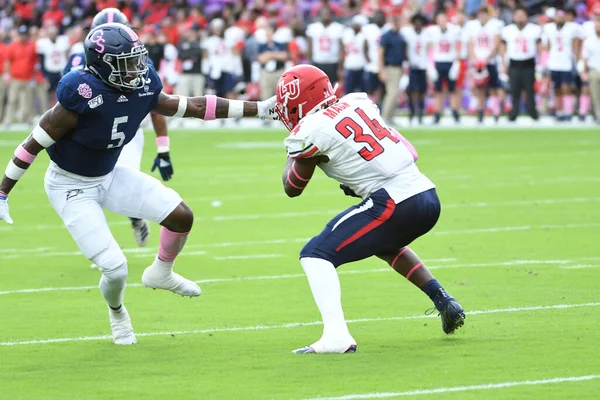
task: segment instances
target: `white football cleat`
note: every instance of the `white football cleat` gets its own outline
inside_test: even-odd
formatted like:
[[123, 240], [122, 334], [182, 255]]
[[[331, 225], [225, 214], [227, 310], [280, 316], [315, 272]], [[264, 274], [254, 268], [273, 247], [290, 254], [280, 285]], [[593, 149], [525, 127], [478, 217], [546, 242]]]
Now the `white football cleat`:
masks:
[[142, 282], [145, 287], [156, 289], [168, 290], [178, 295], [194, 297], [201, 295], [201, 289], [197, 284], [172, 271], [168, 271], [165, 275], [165, 271], [151, 265], [150, 267], [146, 268], [142, 276]]
[[143, 219], [137, 219], [131, 218], [132, 226], [133, 231], [135, 240], [139, 247], [143, 247], [147, 245], [149, 238], [150, 231], [150, 227], [147, 221]]
[[114, 311], [109, 306], [109, 316], [113, 338], [113, 342], [118, 345], [132, 345], [137, 343], [130, 318], [127, 310], [123, 304], [119, 311]]
[[323, 338], [311, 345], [303, 348], [297, 349], [292, 351], [292, 353], [297, 354], [336, 354], [355, 353], [357, 349], [356, 341], [351, 337], [341, 340], [336, 340], [334, 341], [330, 340], [324, 341]]

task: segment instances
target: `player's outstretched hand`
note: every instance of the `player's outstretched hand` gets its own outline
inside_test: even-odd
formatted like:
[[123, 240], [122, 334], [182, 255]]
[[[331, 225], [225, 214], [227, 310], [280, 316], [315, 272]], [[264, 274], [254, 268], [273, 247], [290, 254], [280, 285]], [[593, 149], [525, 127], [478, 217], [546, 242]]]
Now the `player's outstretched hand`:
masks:
[[266, 100], [258, 102], [258, 117], [264, 120], [278, 120], [279, 118], [275, 110], [276, 96], [274, 96]]
[[165, 152], [163, 153], [158, 153], [155, 159], [152, 167], [151, 172], [153, 172], [158, 168], [162, 179], [167, 182], [174, 174], [174, 170], [170, 157], [169, 152]]
[[340, 183], [340, 188], [344, 193], [346, 196], [357, 197], [355, 198], [360, 198], [351, 188], [345, 185], [341, 184]]
[[0, 195], [0, 220], [4, 220], [5, 221], [9, 224], [13, 224], [13, 221], [11, 217], [10, 218], [8, 203], [7, 197], [3, 195]]

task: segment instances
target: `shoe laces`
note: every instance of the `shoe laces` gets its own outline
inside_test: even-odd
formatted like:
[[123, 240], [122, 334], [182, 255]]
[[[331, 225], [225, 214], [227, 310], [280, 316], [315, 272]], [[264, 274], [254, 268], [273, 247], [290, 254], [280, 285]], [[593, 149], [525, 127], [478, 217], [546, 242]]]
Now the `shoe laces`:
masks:
[[438, 312], [438, 316], [440, 315], [439, 310], [438, 311], [436, 307], [432, 307], [428, 309], [425, 312], [425, 314], [426, 316], [434, 314], [437, 310]]

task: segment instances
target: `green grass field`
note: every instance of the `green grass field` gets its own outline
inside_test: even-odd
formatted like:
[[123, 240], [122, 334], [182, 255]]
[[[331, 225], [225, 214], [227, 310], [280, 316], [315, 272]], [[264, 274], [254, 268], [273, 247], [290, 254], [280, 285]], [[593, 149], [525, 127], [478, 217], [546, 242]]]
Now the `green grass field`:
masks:
[[[320, 318], [296, 255], [307, 239], [318, 233], [332, 216], [354, 203], [320, 172], [300, 199], [285, 198], [279, 177], [285, 158], [281, 131], [171, 131], [175, 177], [170, 183], [194, 209], [197, 223], [175, 268], [184, 276], [199, 281], [204, 294], [195, 300], [140, 287], [141, 271], [152, 262], [158, 244], [157, 225], [148, 248], [137, 249], [127, 219], [109, 214], [113, 233], [128, 255], [130, 274], [126, 300], [138, 337], [137, 346], [123, 347], [112, 345], [106, 307], [97, 288], [99, 274], [80, 253], [46, 198], [42, 184], [48, 157], [40, 157], [9, 198], [14, 225], [0, 224], [0, 399], [252, 399], [365, 398], [407, 396], [449, 399], [597, 399], [600, 388], [600, 362], [598, 358], [600, 238], [600, 136], [594, 130], [525, 130], [403, 131], [420, 152], [419, 166], [437, 185], [444, 212], [433, 232], [411, 245], [450, 292], [460, 300], [467, 312], [466, 326], [450, 337], [443, 335], [438, 317], [423, 315], [430, 303], [427, 297], [376, 258], [340, 267], [345, 310], [359, 352], [348, 355], [292, 355], [291, 350], [314, 342], [321, 334]], [[9, 133], [0, 138], [0, 160], [6, 160], [26, 134]], [[150, 168], [155, 148], [148, 129], [143, 165]]]

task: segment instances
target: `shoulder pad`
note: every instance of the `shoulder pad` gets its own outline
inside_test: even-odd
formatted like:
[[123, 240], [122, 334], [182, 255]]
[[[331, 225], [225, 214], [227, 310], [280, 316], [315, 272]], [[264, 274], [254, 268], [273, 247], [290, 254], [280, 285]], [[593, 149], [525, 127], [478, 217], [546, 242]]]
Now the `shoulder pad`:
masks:
[[320, 155], [319, 149], [315, 143], [311, 139], [312, 129], [305, 124], [299, 123], [284, 141], [287, 153], [290, 158], [305, 158]]
[[82, 71], [76, 70], [64, 75], [59, 82], [56, 93], [57, 101], [65, 108], [80, 114], [86, 110], [89, 101], [95, 96], [101, 93], [95, 93], [95, 88], [82, 77]]

